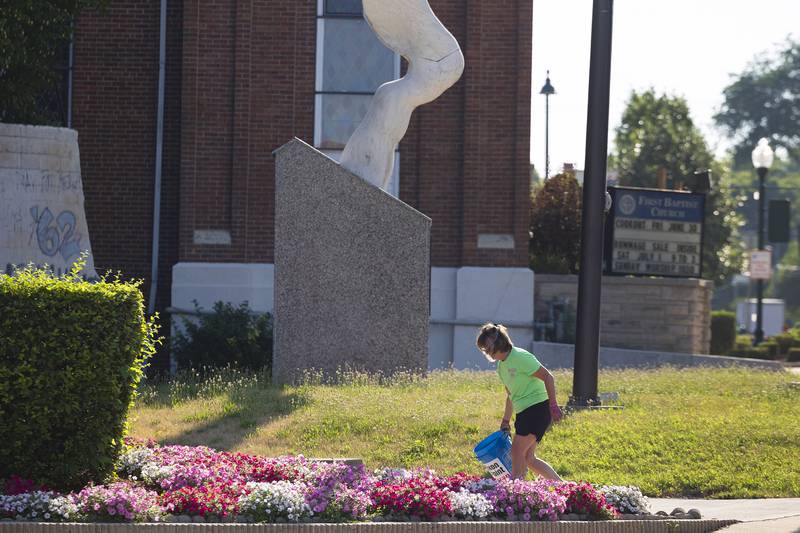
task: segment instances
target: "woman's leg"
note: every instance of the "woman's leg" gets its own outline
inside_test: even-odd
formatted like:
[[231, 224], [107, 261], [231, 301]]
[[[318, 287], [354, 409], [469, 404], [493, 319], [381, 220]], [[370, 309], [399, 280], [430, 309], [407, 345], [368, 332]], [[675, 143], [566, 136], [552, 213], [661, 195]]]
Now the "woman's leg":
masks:
[[532, 434], [523, 436], [515, 434], [513, 438], [511, 451], [512, 459], [512, 477], [515, 479], [524, 479], [527, 471], [527, 458], [528, 452], [531, 447], [536, 445], [536, 436]]
[[[535, 452], [538, 442], [536, 439], [535, 435], [532, 435], [534, 442], [532, 446], [528, 448], [526, 458], [527, 466], [536, 473], [545, 478], [550, 480], [561, 481], [562, 479], [548, 463], [536, 457]], [[513, 450], [513, 444], [512, 446], [512, 452]]]

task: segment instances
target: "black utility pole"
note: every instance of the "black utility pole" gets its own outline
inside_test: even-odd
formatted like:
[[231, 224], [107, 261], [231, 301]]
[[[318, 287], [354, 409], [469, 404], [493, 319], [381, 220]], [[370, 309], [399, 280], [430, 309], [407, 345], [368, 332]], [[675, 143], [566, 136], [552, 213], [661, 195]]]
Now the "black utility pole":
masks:
[[[752, 153], [752, 159], [754, 167], [756, 168], [759, 179], [758, 216], [758, 250], [764, 250], [764, 223], [765, 215], [764, 211], [766, 203], [765, 192], [765, 180], [769, 169], [774, 159], [774, 153], [769, 144], [767, 138], [761, 138]], [[763, 310], [763, 289], [764, 283], [762, 279], [757, 279], [757, 321], [753, 344], [757, 345], [761, 343], [764, 337], [762, 312]]]
[[577, 310], [577, 327], [575, 351], [573, 393], [568, 404], [575, 407], [598, 405], [598, 367], [604, 219], [608, 133], [613, 13], [613, 0], [594, 0], [593, 11], [585, 169], [583, 194], [580, 271]]
[[[758, 250], [765, 250], [764, 234], [765, 206], [765, 179], [768, 172], [768, 168], [762, 167], [758, 167], [757, 172], [759, 179], [758, 221], [758, 237], [757, 242], [758, 246]], [[764, 340], [763, 321], [763, 300], [764, 280], [758, 278], [757, 283], [757, 320], [754, 335], [754, 345], [758, 345]]]

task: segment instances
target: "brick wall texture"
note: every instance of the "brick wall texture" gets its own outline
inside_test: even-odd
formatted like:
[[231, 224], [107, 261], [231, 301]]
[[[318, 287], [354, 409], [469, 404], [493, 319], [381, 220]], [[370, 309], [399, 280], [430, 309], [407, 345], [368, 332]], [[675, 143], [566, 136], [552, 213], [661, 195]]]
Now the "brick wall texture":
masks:
[[[707, 280], [690, 279], [617, 277], [605, 276], [602, 283], [601, 306], [600, 342], [603, 347], [612, 347], [695, 354], [708, 354], [710, 346], [710, 324], [713, 283]], [[578, 277], [569, 275], [537, 275], [535, 280], [534, 311], [537, 320], [547, 321], [549, 302], [559, 299], [565, 300], [575, 314], [578, 291]]]
[[[211, 2], [170, 0], [168, 18], [165, 141], [162, 195], [158, 308], [168, 306], [171, 268], [176, 262], [273, 263], [275, 149], [294, 137], [313, 141], [316, 58], [316, 0], [218, 0]], [[432, 265], [527, 267], [532, 0], [431, 0], [432, 8], [460, 42], [468, 63], [462, 80], [437, 101], [416, 110], [401, 148], [400, 198], [432, 218]], [[79, 132], [87, 216], [97, 269], [122, 270], [126, 275], [145, 279], [148, 294], [152, 240], [160, 1], [156, 0], [114, 0], [106, 10], [82, 12], [76, 23], [73, 98], [74, 126]], [[515, 250], [487, 250], [476, 247], [479, 233], [515, 235]], [[197, 244], [197, 231], [230, 234], [230, 244]]]

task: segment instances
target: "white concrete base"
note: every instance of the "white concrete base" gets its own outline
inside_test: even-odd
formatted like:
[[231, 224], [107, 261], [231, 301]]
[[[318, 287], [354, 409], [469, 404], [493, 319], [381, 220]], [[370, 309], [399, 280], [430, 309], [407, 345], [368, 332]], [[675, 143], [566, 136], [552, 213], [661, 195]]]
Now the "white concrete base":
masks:
[[524, 268], [483, 268], [479, 267], [441, 268], [434, 267], [431, 274], [431, 325], [429, 337], [429, 368], [494, 369], [494, 363], [488, 362], [475, 346], [476, 335], [480, 326], [487, 322], [498, 322], [508, 326], [515, 345], [530, 349], [533, 339], [533, 272]]
[[488, 322], [502, 323], [508, 326], [514, 344], [529, 350], [533, 340], [533, 328], [534, 310], [533, 306], [534, 274], [529, 268], [494, 268], [464, 267], [459, 270], [457, 279], [456, 318], [457, 324], [454, 329], [453, 340], [453, 367], [460, 369], [472, 368], [493, 369], [495, 364], [488, 362], [475, 346], [476, 335], [479, 325]]
[[[494, 368], [475, 347], [476, 334], [480, 325], [487, 322], [497, 322], [508, 325], [515, 345], [531, 350], [533, 339], [533, 272], [526, 268], [434, 267], [431, 271], [431, 322], [429, 332], [429, 368], [487, 369]], [[251, 309], [258, 312], [274, 312], [274, 264], [179, 263], [173, 267], [172, 308], [194, 311], [194, 299], [205, 310], [211, 309], [216, 301], [230, 302], [235, 305], [247, 300]]]
[[217, 301], [229, 302], [234, 305], [247, 301], [251, 310], [258, 312], [274, 312], [274, 265], [270, 264], [197, 263], [178, 263], [173, 268], [172, 295], [171, 304], [173, 308], [184, 310], [194, 310], [194, 299], [204, 310], [210, 310]]
[[431, 271], [431, 322], [429, 330], [429, 369], [442, 369], [449, 368], [453, 365], [454, 357], [453, 343], [454, 339], [454, 327], [452, 323], [456, 316], [457, 282], [458, 268], [433, 267]]

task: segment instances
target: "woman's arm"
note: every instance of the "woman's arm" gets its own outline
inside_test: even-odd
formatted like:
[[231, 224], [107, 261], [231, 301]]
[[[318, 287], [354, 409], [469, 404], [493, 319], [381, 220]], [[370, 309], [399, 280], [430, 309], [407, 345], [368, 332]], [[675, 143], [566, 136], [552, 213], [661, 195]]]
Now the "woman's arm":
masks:
[[510, 431], [510, 421], [513, 414], [513, 405], [511, 401], [510, 393], [506, 387], [507, 395], [505, 405], [504, 413], [500, 429]]
[[562, 419], [562, 414], [557, 402], [555, 385], [555, 381], [551, 373], [542, 365], [537, 371], [533, 373], [533, 376], [543, 381], [544, 381], [546, 389], [548, 394], [551, 412], [553, 421], [557, 422]]

